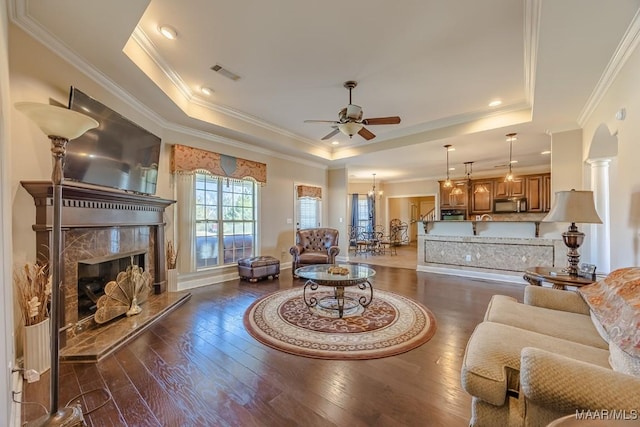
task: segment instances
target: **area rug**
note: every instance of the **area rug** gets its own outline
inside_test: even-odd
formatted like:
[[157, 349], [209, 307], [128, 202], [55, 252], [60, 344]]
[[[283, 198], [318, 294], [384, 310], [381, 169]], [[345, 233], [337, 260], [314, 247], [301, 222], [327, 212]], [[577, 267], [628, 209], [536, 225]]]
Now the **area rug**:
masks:
[[[373, 300], [365, 309], [358, 307], [347, 312], [342, 319], [336, 313], [317, 307], [311, 309], [304, 303], [302, 287], [273, 292], [257, 300], [246, 310], [244, 317], [244, 325], [250, 335], [260, 342], [275, 349], [301, 356], [324, 359], [344, 360], [380, 358], [399, 354], [418, 347], [428, 341], [435, 334], [436, 324], [433, 314], [421, 304], [403, 296], [390, 292], [374, 289]], [[346, 294], [358, 299], [362, 294], [356, 289], [354, 291], [348, 290]], [[329, 287], [326, 292], [317, 291], [317, 298], [329, 295]]]

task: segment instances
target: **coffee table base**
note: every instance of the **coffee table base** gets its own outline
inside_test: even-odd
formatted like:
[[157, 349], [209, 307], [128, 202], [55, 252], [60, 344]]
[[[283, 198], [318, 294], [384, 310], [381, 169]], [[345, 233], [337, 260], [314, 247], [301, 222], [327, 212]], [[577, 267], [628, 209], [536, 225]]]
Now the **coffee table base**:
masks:
[[[304, 286], [303, 293], [303, 299], [308, 308], [312, 308], [318, 306], [325, 310], [333, 311], [337, 311], [339, 319], [344, 316], [345, 310], [349, 312], [360, 307], [366, 308], [371, 303], [373, 296], [373, 287], [369, 281], [365, 281], [357, 284], [357, 288], [364, 291], [369, 291], [366, 294], [354, 297], [345, 293], [345, 286], [338, 285], [332, 286], [321, 285], [311, 280], [307, 280]], [[325, 296], [318, 298], [309, 291], [316, 291], [320, 286], [333, 287], [334, 289], [333, 295]]]

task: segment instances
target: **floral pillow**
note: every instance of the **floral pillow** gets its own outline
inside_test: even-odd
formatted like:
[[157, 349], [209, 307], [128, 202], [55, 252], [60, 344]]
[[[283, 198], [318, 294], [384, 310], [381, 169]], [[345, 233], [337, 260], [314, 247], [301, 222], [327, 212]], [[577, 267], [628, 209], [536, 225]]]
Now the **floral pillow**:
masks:
[[592, 313], [599, 321], [607, 333], [610, 342], [616, 345], [623, 351], [632, 357], [640, 359], [640, 267], [632, 267], [615, 270], [605, 278], [591, 285], [580, 287], [578, 290], [591, 309]]

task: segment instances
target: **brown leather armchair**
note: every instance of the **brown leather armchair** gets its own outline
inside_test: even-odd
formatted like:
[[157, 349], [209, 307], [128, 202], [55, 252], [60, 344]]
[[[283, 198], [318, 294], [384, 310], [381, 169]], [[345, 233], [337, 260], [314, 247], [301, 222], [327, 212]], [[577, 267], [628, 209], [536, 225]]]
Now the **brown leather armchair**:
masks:
[[293, 257], [292, 273], [296, 278], [295, 270], [303, 265], [320, 264], [333, 264], [336, 256], [340, 251], [338, 245], [339, 233], [337, 229], [329, 228], [313, 228], [298, 230], [296, 234], [296, 245], [291, 247], [289, 251]]

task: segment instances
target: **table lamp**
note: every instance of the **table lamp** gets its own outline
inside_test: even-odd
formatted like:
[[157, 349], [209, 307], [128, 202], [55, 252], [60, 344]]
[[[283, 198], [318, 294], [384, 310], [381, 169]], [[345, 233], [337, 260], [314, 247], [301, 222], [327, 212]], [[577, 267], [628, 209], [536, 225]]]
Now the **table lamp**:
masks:
[[580, 255], [578, 249], [583, 242], [585, 234], [577, 230], [576, 223], [592, 223], [601, 224], [602, 222], [595, 208], [593, 191], [577, 191], [573, 189], [570, 191], [562, 191], [556, 192], [555, 202], [547, 216], [542, 220], [545, 222], [569, 222], [571, 224], [566, 232], [562, 233], [564, 243], [568, 248], [567, 254], [568, 260], [568, 267], [564, 270], [573, 276], [577, 276]]
[[49, 264], [51, 269], [52, 287], [50, 311], [51, 322], [51, 336], [50, 409], [48, 414], [26, 425], [30, 426], [85, 426], [82, 413], [79, 407], [71, 407], [59, 408], [59, 343], [61, 290], [61, 234], [63, 166], [68, 141], [80, 136], [90, 129], [97, 127], [99, 123], [92, 118], [78, 112], [61, 107], [38, 103], [28, 102], [20, 102], [15, 104], [15, 108], [23, 113], [33, 121], [51, 139], [51, 150], [54, 161], [52, 174], [53, 192], [53, 210], [52, 243], [50, 250]]

